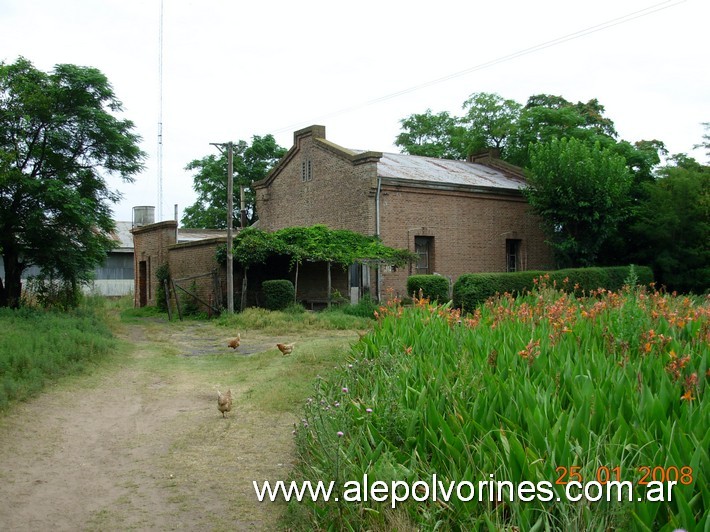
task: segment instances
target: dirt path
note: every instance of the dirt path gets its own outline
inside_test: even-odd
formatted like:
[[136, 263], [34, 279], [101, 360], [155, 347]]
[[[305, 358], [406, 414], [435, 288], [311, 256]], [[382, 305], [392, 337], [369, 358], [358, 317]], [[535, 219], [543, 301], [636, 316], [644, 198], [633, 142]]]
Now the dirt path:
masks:
[[[132, 326], [126, 355], [91, 375], [73, 378], [31, 401], [15, 406], [9, 414], [0, 418], [0, 530], [275, 530], [284, 504], [256, 501], [251, 481], [286, 479], [290, 468], [293, 451], [291, 436], [294, 414], [262, 407], [252, 396], [255, 388], [269, 386], [268, 379], [277, 377], [266, 370], [240, 373], [236, 353], [205, 357], [200, 354], [225, 353], [224, 344], [212, 325], [192, 322], [177, 327], [153, 326], [144, 323]], [[216, 409], [216, 388], [230, 386], [235, 396], [235, 409], [224, 420]], [[244, 342], [243, 351], [257, 358], [273, 339], [253, 336], [253, 340]], [[264, 368], [282, 362], [265, 356]]]

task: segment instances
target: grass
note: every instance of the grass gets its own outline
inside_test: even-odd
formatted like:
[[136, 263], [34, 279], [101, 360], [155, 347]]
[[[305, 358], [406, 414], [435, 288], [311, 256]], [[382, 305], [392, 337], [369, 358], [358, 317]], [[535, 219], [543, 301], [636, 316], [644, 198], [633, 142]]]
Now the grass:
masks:
[[312, 312], [295, 310], [289, 311], [271, 311], [261, 308], [248, 308], [243, 312], [230, 315], [223, 314], [218, 320], [218, 324], [233, 330], [259, 330], [265, 333], [275, 334], [330, 330], [348, 330], [365, 329], [372, 326], [374, 320], [364, 317], [347, 314], [339, 308], [317, 312]]
[[90, 297], [79, 308], [71, 312], [45, 311], [31, 308], [13, 309], [0, 309], [0, 329], [4, 330], [0, 338], [0, 409], [6, 408], [12, 401], [23, 400], [39, 392], [49, 383], [61, 377], [84, 372], [103, 360], [116, 350], [117, 346], [106, 320], [106, 310], [101, 302]]
[[[443, 482], [490, 480], [549, 482], [560, 502], [510, 500], [506, 495], [496, 502], [451, 500], [446, 504], [408, 501], [397, 506], [396, 521], [399, 528], [488, 530], [511, 529], [595, 530], [600, 529], [649, 530], [706, 530], [710, 525], [710, 398], [707, 393], [710, 352], [710, 301], [634, 289], [620, 293], [598, 292], [584, 300], [543, 287], [527, 296], [492, 299], [472, 315], [462, 316], [456, 310], [419, 301], [410, 309], [395, 302], [379, 310], [377, 327], [353, 347], [348, 361], [319, 381], [315, 395], [305, 406], [297, 436], [299, 462], [292, 478], [343, 482], [368, 476], [373, 481], [429, 481], [434, 473]], [[633, 482], [640, 495], [643, 467], [660, 468], [661, 474], [685, 471], [684, 482], [675, 486], [671, 502], [566, 503], [563, 489], [573, 468], [588, 482], [605, 468], [618, 468], [619, 480]], [[394, 518], [389, 503], [300, 502], [289, 506], [289, 527], [321, 529], [391, 529]]]

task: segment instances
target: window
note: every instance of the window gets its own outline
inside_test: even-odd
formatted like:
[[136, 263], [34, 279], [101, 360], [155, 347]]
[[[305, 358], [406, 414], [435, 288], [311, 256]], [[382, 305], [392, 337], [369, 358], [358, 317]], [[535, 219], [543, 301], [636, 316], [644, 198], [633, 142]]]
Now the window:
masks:
[[310, 159], [304, 159], [302, 162], [302, 181], [306, 182], [312, 180], [312, 163]]
[[521, 239], [506, 239], [506, 272], [514, 272], [520, 270], [520, 255]]
[[415, 244], [415, 254], [417, 255], [416, 272], [418, 274], [431, 274], [434, 268], [433, 253], [433, 245], [434, 237], [426, 236], [415, 236], [414, 242]]

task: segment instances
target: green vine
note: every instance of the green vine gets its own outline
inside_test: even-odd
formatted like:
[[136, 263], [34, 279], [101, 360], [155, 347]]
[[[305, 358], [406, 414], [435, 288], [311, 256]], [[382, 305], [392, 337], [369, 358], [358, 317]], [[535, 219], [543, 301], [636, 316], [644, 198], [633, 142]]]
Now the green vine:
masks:
[[[367, 236], [348, 230], [333, 230], [323, 225], [315, 225], [310, 227], [291, 227], [272, 232], [251, 228], [244, 229], [233, 240], [233, 256], [235, 261], [245, 266], [263, 263], [272, 255], [285, 255], [290, 257], [292, 265], [306, 261], [316, 261], [329, 262], [346, 266], [355, 263], [377, 262], [397, 266], [403, 266], [417, 258], [408, 250], [392, 248], [384, 245], [378, 237]], [[220, 262], [226, 262], [226, 246], [219, 246], [216, 256]]]

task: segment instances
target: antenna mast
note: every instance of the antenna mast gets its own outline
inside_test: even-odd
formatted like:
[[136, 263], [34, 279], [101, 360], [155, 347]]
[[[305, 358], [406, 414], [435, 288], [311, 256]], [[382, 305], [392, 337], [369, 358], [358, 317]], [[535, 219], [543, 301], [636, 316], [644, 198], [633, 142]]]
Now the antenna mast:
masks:
[[163, 120], [163, 0], [160, 0], [159, 38], [158, 66], [159, 84], [159, 108], [158, 131], [157, 162], [157, 166], [158, 196], [157, 200], [158, 214], [157, 221], [163, 221], [163, 187], [162, 183], [163, 165], [163, 140], [162, 136]]

